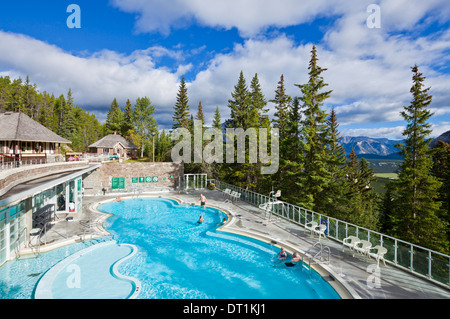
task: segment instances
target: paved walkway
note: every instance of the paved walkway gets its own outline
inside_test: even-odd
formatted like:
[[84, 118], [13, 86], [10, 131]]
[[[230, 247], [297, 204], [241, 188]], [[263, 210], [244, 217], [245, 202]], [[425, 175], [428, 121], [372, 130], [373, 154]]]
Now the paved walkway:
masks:
[[[387, 263], [385, 267], [382, 262], [377, 270], [375, 260], [358, 254], [353, 255], [348, 249], [342, 250], [342, 244], [337, 241], [327, 238], [322, 238], [320, 242], [325, 246], [329, 247], [331, 254], [330, 263], [322, 265], [316, 269], [321, 273], [324, 268], [330, 275], [324, 276], [332, 285], [336, 286], [338, 280], [354, 298], [369, 299], [445, 299], [450, 298], [450, 290]], [[282, 219], [275, 221], [273, 216], [270, 222], [258, 208], [242, 201], [235, 203], [227, 203], [222, 193], [218, 191], [202, 191], [207, 197], [207, 205], [221, 209], [233, 216], [228, 223], [219, 230], [237, 233], [261, 239], [280, 247], [285, 247], [289, 253], [296, 251], [302, 253], [306, 252], [312, 245], [318, 241], [318, 236], [314, 236], [303, 227]], [[47, 250], [70, 243], [102, 236], [108, 234], [99, 226], [108, 216], [93, 209], [93, 205], [99, 201], [115, 199], [111, 196], [83, 197], [83, 213], [72, 216], [74, 221], [66, 221], [64, 216], [60, 216], [60, 222], [54, 225], [41, 240], [46, 241], [48, 245], [42, 246], [41, 251]], [[158, 196], [176, 199], [183, 203], [198, 204], [200, 191], [193, 191], [188, 193], [174, 193], [148, 194], [140, 196]]]

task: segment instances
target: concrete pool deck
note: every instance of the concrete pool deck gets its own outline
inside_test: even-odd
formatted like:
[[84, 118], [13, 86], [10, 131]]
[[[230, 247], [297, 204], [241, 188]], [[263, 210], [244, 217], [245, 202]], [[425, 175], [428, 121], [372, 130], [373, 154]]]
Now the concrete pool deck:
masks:
[[[319, 241], [330, 249], [330, 263], [313, 267], [345, 298], [368, 299], [450, 299], [450, 289], [441, 286], [388, 263], [380, 263], [380, 267], [376, 269], [376, 261], [348, 250], [342, 251], [342, 244], [332, 239], [323, 238]], [[207, 196], [207, 205], [224, 211], [232, 217], [220, 230], [226, 232], [235, 233], [263, 240], [279, 247], [283, 247], [290, 253], [296, 251], [303, 253], [318, 241], [318, 236], [311, 235], [310, 231], [301, 226], [282, 219], [268, 221], [264, 214], [256, 207], [240, 200], [233, 203], [226, 202], [222, 192], [216, 191], [201, 190], [201, 191], [152, 193], [139, 195], [142, 197], [158, 197], [174, 199], [184, 204], [199, 204], [200, 192]], [[122, 194], [101, 196], [84, 197], [82, 213], [67, 216], [73, 217], [73, 221], [66, 221], [64, 216], [60, 216], [60, 222], [56, 223], [44, 236], [41, 241], [48, 244], [41, 246], [40, 252], [45, 252], [72, 243], [109, 235], [100, 225], [110, 216], [99, 212], [95, 208], [97, 203], [104, 201], [113, 200], [118, 196], [125, 198], [132, 195]]]

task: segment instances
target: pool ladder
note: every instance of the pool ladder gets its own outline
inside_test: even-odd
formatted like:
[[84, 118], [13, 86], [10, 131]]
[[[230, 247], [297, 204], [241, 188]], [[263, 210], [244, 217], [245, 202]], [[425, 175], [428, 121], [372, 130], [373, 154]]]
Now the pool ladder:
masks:
[[[311, 265], [313, 264], [317, 264], [324, 263], [329, 264], [330, 262], [330, 248], [327, 246], [323, 246], [321, 242], [320, 243], [319, 241], [314, 244], [303, 254], [302, 259], [302, 265], [306, 267], [304, 260], [305, 256], [309, 258], [308, 263], [308, 267], [310, 274], [311, 272]], [[318, 246], [319, 246], [319, 250], [313, 255], [313, 250]]]

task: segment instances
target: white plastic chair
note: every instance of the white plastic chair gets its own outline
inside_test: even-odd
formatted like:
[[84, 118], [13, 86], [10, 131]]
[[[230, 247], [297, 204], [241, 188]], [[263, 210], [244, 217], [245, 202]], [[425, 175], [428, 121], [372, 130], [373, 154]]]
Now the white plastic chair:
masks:
[[[381, 259], [386, 267], [384, 256], [387, 252], [387, 250], [386, 248], [379, 245], [378, 245], [374, 247], [369, 249], [368, 254], [369, 258], [372, 257], [376, 259], [377, 261], [377, 267], [379, 267], [379, 263]], [[376, 252], [371, 252], [372, 250], [376, 250]]]
[[234, 200], [238, 200], [240, 198], [241, 194], [237, 192], [233, 191], [231, 194], [231, 196]]
[[361, 241], [355, 244], [354, 249], [363, 255], [366, 255], [366, 257], [369, 250], [372, 246], [372, 243], [368, 241], [364, 240], [361, 240]]
[[318, 223], [314, 221], [312, 221], [307, 223], [306, 222], [305, 227], [306, 229], [310, 230], [311, 234], [312, 234], [315, 229], [318, 225]]
[[342, 250], [343, 252], [345, 247], [349, 247], [353, 251], [356, 245], [357, 244], [361, 242], [361, 241], [358, 237], [354, 236], [350, 236], [344, 239], [343, 240], [343, 246]]
[[319, 235], [319, 241], [321, 237], [322, 235], [325, 237], [326, 237], [325, 230], [326, 232], [327, 226], [323, 224], [316, 226], [314, 230], [314, 233]]

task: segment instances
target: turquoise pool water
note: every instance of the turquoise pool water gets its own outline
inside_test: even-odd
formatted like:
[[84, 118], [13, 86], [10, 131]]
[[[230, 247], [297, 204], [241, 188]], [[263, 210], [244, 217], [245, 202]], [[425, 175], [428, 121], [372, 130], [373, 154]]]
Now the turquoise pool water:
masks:
[[[163, 199], [142, 198], [138, 199], [126, 199], [121, 202], [109, 202], [97, 207], [101, 211], [113, 214], [104, 224], [118, 244], [96, 245], [91, 249], [86, 243], [78, 243], [43, 254], [39, 257], [9, 262], [0, 268], [0, 299], [31, 299], [35, 297], [36, 288], [48, 282], [53, 298], [94, 298], [117, 299], [128, 298], [136, 287], [130, 277], [140, 282], [137, 298], [144, 299], [339, 299], [338, 293], [317, 273], [304, 269], [299, 265], [290, 268], [276, 262], [278, 248], [262, 242], [245, 237], [216, 231], [226, 214], [216, 209], [189, 205], [180, 205], [173, 200]], [[76, 282], [72, 280], [78, 269], [81, 283], [75, 290]], [[196, 223], [201, 214], [206, 221], [201, 224]], [[136, 249], [128, 259], [123, 257], [130, 255], [130, 245]], [[59, 267], [55, 275], [49, 274]]]
[[[274, 267], [279, 249], [268, 244], [237, 235], [227, 234], [216, 230], [226, 215], [217, 209], [188, 205], [180, 205], [175, 201], [164, 199], [128, 199], [121, 202], [109, 202], [98, 207], [99, 211], [115, 214], [106, 221], [106, 227], [118, 242], [133, 244], [138, 248], [138, 253], [119, 268], [122, 274], [139, 279], [143, 285], [138, 298], [167, 299], [180, 299], [184, 298], [195, 299], [256, 299], [327, 298], [340, 298], [333, 288], [315, 272], [311, 274], [300, 267], [288, 267], [284, 266]], [[205, 220], [204, 224], [197, 224], [200, 214]]]

